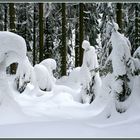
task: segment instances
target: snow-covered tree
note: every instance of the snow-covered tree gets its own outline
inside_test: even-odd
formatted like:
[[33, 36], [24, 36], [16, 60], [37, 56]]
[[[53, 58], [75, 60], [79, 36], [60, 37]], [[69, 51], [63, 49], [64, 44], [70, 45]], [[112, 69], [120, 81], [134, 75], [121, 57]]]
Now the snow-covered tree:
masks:
[[32, 27], [33, 23], [32, 21], [33, 19], [33, 12], [32, 14], [33, 9], [33, 5], [32, 5], [29, 3], [16, 3], [16, 27], [17, 33], [25, 39], [27, 46], [27, 50], [30, 51], [31, 51], [33, 38], [33, 25]]
[[[98, 57], [99, 55], [100, 60], [99, 62], [101, 66], [104, 66], [105, 62], [110, 54], [111, 50], [111, 45], [109, 40], [110, 36], [109, 34], [106, 34], [106, 29], [108, 25], [107, 25], [109, 20], [111, 19], [115, 19], [115, 3], [110, 3], [111, 2], [107, 3], [100, 3], [98, 6], [98, 12], [99, 12], [101, 17], [99, 27], [100, 27], [101, 41], [101, 48], [102, 48], [98, 53]], [[108, 68], [112, 66], [110, 65], [108, 65]]]
[[98, 89], [100, 86], [100, 79], [99, 75], [98, 66], [97, 56], [95, 50], [96, 49], [92, 46], [90, 46], [90, 43], [86, 40], [84, 40], [82, 44], [82, 48], [84, 49], [83, 62], [82, 66], [81, 67], [81, 81], [82, 87], [81, 91], [82, 97], [82, 102], [85, 103], [91, 103], [95, 98], [98, 93]]
[[17, 73], [16, 74], [15, 79], [16, 89], [20, 92], [22, 92], [25, 88], [26, 82], [27, 84], [30, 80], [31, 69], [32, 67], [26, 55], [27, 51], [25, 40], [20, 36], [14, 33], [2, 31], [1, 33], [0, 31], [0, 41], [3, 45], [0, 46], [0, 66], [1, 72], [6, 74], [6, 67], [13, 63], [18, 63]]
[[125, 26], [124, 24], [125, 33], [126, 37], [128, 37], [132, 45], [131, 55], [132, 54], [133, 54], [137, 48], [138, 48], [140, 43], [139, 32], [140, 28], [139, 24], [140, 20], [139, 18], [140, 4], [138, 3], [125, 3], [124, 6], [124, 12]]
[[134, 53], [132, 58], [131, 56], [131, 58], [128, 63], [129, 67], [130, 65], [131, 72], [133, 76], [139, 76], [140, 72], [140, 47], [138, 47]]
[[114, 81], [112, 88], [112, 91], [115, 97], [115, 100], [116, 110], [121, 113], [127, 110], [127, 106], [123, 106], [126, 100], [127, 100], [131, 93], [131, 89], [132, 90], [130, 86], [131, 75], [130, 68], [128, 64], [129, 61], [131, 57], [131, 51], [130, 53], [131, 46], [129, 40], [124, 36], [118, 32], [118, 30], [119, 28], [117, 23], [113, 22], [109, 25], [113, 28], [110, 28], [111, 34], [111, 38], [112, 48], [111, 57], [113, 69]]

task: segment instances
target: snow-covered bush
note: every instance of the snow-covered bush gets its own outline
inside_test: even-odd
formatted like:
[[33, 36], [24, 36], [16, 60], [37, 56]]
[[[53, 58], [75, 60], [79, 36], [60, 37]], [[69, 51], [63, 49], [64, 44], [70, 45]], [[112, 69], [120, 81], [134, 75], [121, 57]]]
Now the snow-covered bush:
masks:
[[51, 77], [54, 82], [56, 81], [56, 79], [53, 74], [53, 71], [56, 70], [57, 65], [55, 60], [51, 58], [50, 58], [43, 60], [40, 64], [46, 67], [47, 68], [49, 73]]
[[16, 89], [21, 93], [24, 91], [27, 85], [31, 80], [32, 76], [33, 68], [31, 64], [28, 59], [28, 57], [25, 57], [27, 58], [23, 60], [22, 63], [19, 63], [18, 66], [16, 74], [15, 82], [16, 84]]
[[3, 70], [4, 72], [6, 67], [15, 62], [16, 62], [20, 63], [22, 60], [26, 58], [26, 53], [27, 49], [26, 48], [26, 44], [24, 39], [18, 35], [17, 34], [5, 31], [0, 31], [0, 43], [1, 41], [0, 50], [0, 66], [2, 63], [6, 63], [4, 64], [5, 68]]
[[30, 80], [30, 76], [31, 72], [30, 72], [32, 67], [26, 55], [27, 51], [26, 44], [25, 40], [20, 36], [14, 33], [6, 31], [1, 31], [0, 34], [0, 43], [1, 41], [0, 50], [0, 71], [4, 71], [2, 72], [6, 73], [6, 67], [13, 63], [18, 63], [18, 66], [16, 76], [15, 82], [17, 90], [20, 92], [23, 92], [27, 84]]
[[[115, 79], [113, 84], [112, 89], [115, 95], [115, 99], [116, 109], [118, 112], [123, 112], [128, 108], [124, 108], [122, 102], [123, 102], [128, 98], [131, 93], [130, 82], [131, 78], [130, 67], [129, 68], [128, 63], [131, 57], [130, 50], [131, 46], [129, 40], [117, 31], [118, 29], [118, 24], [113, 22], [110, 26], [112, 26], [111, 30], [110, 28], [111, 34], [112, 52], [111, 51], [112, 55], [111, 56], [113, 68], [113, 74]], [[119, 105], [122, 104], [121, 106]]]
[[133, 58], [132, 56], [128, 63], [129, 67], [130, 65], [131, 73], [134, 75], [139, 75], [140, 73], [140, 48], [139, 46], [135, 52], [134, 51]]
[[91, 47], [90, 44], [87, 40], [84, 40], [82, 44], [82, 47], [84, 50], [83, 63], [81, 69], [81, 77], [82, 89], [81, 91], [83, 103], [91, 103], [94, 99], [95, 98], [98, 91], [98, 87], [99, 88], [101, 84], [100, 75], [99, 77], [98, 67], [99, 67], [97, 59], [97, 55], [95, 51], [95, 49], [92, 45]]
[[33, 83], [34, 89], [40, 89], [44, 91], [51, 91], [53, 87], [53, 83], [54, 83], [52, 78], [51, 77], [51, 76], [48, 70], [44, 65], [40, 64], [36, 64], [34, 67], [33, 72], [32, 81], [31, 79], [32, 83], [31, 81], [32, 85]]

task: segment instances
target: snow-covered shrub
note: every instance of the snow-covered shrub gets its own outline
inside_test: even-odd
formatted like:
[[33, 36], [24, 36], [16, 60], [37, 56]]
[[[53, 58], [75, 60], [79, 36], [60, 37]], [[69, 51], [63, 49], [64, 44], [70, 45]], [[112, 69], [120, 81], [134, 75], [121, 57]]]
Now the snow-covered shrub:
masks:
[[20, 63], [21, 60], [25, 59], [26, 55], [26, 45], [25, 40], [21, 37], [17, 35], [14, 33], [9, 32], [5, 31], [0, 31], [0, 43], [1, 41], [0, 50], [0, 65], [2, 65], [4, 66], [1, 66], [1, 71], [2, 69], [6, 72], [6, 67], [15, 62]]
[[0, 43], [1, 41], [0, 50], [0, 70], [6, 73], [6, 67], [13, 63], [18, 63], [18, 66], [16, 76], [15, 82], [17, 90], [20, 92], [23, 92], [27, 84], [30, 80], [30, 74], [31, 74], [30, 70], [32, 67], [26, 55], [27, 50], [26, 45], [26, 43], [24, 39], [20, 36], [14, 33], [6, 31], [1, 31], [0, 34]]
[[81, 69], [81, 78], [82, 90], [81, 88], [82, 99], [83, 103], [91, 103], [94, 99], [95, 98], [98, 91], [99, 86], [100, 88], [101, 83], [99, 74], [98, 70], [99, 64], [98, 66], [97, 55], [95, 51], [95, 49], [92, 45], [91, 47], [90, 44], [87, 40], [84, 40], [82, 44], [82, 47], [84, 50], [83, 63]]
[[132, 74], [136, 76], [136, 75], [140, 75], [140, 48], [139, 46], [135, 52], [134, 51], [133, 58], [132, 56], [128, 63], [129, 67], [130, 65], [131, 72]]
[[111, 54], [112, 53], [111, 57], [113, 69], [113, 74], [115, 79], [113, 84], [112, 89], [115, 95], [115, 99], [116, 109], [118, 112], [123, 112], [128, 108], [123, 108], [123, 104], [121, 107], [120, 104], [120, 103], [124, 102], [129, 96], [131, 93], [130, 82], [131, 78], [130, 67], [129, 68], [128, 63], [131, 57], [130, 50], [131, 46], [129, 40], [117, 31], [118, 29], [118, 24], [113, 22], [111, 26], [112, 26], [111, 31], [111, 36], [112, 50]]
[[40, 64], [46, 67], [47, 68], [49, 73], [51, 77], [54, 82], [56, 81], [56, 79], [53, 74], [53, 71], [56, 70], [57, 65], [55, 60], [51, 58], [50, 58], [43, 60]]
[[31, 81], [33, 68], [31, 64], [28, 59], [28, 57], [25, 57], [27, 58], [23, 60], [22, 63], [19, 63], [18, 66], [16, 74], [15, 82], [16, 84], [16, 89], [21, 93], [24, 91], [28, 83]]
[[44, 91], [51, 91], [53, 86], [53, 81], [50, 74], [48, 70], [44, 65], [40, 64], [36, 64], [34, 67], [33, 71], [32, 84], [33, 84], [35, 89], [37, 88], [38, 90], [38, 88]]

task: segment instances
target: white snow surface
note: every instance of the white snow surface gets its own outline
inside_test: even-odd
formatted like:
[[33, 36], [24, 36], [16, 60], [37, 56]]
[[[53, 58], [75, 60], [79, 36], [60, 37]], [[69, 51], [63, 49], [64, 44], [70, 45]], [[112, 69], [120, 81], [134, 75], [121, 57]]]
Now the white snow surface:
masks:
[[[51, 85], [51, 81], [50, 72], [45, 65], [46, 63], [42, 64], [38, 64], [33, 68], [30, 64], [28, 59], [26, 56], [26, 45], [24, 39], [13, 33], [5, 32], [4, 31], [2, 35], [0, 31], [0, 61], [0, 68], [1, 72], [0, 81], [0, 138], [6, 138], [10, 137], [14, 138], [18, 137], [25, 138], [29, 137], [36, 138], [41, 138], [39, 137], [48, 138], [74, 138], [74, 137], [78, 138], [113, 137], [140, 137], [139, 128], [140, 130], [140, 95], [139, 93], [140, 89], [139, 82], [140, 84], [140, 79], [138, 76], [134, 77], [133, 82], [133, 88], [131, 98], [128, 100], [131, 100], [131, 104], [125, 113], [120, 114], [116, 111], [113, 96], [111, 93], [111, 86], [114, 81], [113, 75], [109, 74], [105, 77], [102, 77], [102, 85], [98, 92], [99, 92], [96, 97], [92, 104], [85, 103], [85, 104], [80, 103], [81, 99], [80, 91], [81, 87], [78, 77], [82, 77], [81, 73], [78, 75], [80, 68], [76, 68], [73, 72], [69, 77], [65, 76], [55, 82], [57, 83]], [[20, 60], [20, 65], [17, 74], [22, 75], [26, 74], [25, 81], [32, 75], [32, 81], [27, 86], [24, 92], [21, 95], [14, 87], [14, 76], [7, 75], [3, 72], [6, 62], [11, 61], [11, 57], [15, 59], [14, 62]], [[52, 87], [50, 91], [43, 91], [38, 88], [48, 88]], [[55, 65], [55, 62], [50, 61], [49, 64]], [[126, 45], [123, 39], [122, 41], [124, 46]], [[114, 42], [116, 44], [120, 42]], [[8, 58], [5, 56], [8, 55]], [[118, 36], [120, 39], [122, 38]], [[77, 74], [77, 78], [75, 77]]]
[[[0, 109], [0, 137], [23, 137], [21, 138], [30, 137], [67, 137], [67, 138], [80, 137], [139, 137], [140, 119], [140, 114], [138, 110], [140, 109], [140, 105], [139, 101], [140, 97], [139, 92], [140, 89], [139, 84], [139, 78], [135, 77], [134, 84], [134, 90], [132, 94], [132, 99], [133, 101], [127, 112], [121, 114], [116, 112], [112, 99], [110, 92], [110, 86], [113, 81], [112, 75], [111, 74], [101, 80], [103, 83], [101, 88], [100, 93], [92, 104], [82, 104], [74, 100], [72, 94], [76, 93], [80, 87], [77, 85], [73, 85], [67, 86], [71, 83], [65, 81], [65, 87], [63, 82], [56, 85], [51, 92], [46, 92], [38, 90], [32, 91], [33, 87], [30, 83], [22, 94], [20, 94], [12, 88], [13, 83], [12, 82], [13, 77], [9, 76], [6, 78], [0, 80], [0, 93], [4, 96], [1, 100]], [[40, 91], [40, 96], [36, 96]]]

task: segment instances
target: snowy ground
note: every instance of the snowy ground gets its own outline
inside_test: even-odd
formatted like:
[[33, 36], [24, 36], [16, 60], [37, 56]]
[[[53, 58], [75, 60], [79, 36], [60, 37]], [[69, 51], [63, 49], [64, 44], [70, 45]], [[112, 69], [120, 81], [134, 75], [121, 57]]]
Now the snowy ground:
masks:
[[[35, 90], [31, 92], [32, 87], [29, 85], [25, 92], [22, 94], [17, 93], [12, 86], [12, 82], [7, 82], [12, 80], [11, 76], [6, 79], [0, 78], [0, 94], [3, 100], [1, 100], [0, 113], [0, 137], [69, 137], [107, 137], [140, 137], [139, 128], [140, 130], [140, 115], [139, 111], [140, 107], [139, 99], [140, 101], [139, 88], [139, 78], [135, 78], [135, 91], [133, 91], [132, 101], [133, 101], [127, 112], [121, 114], [116, 112], [113, 106], [110, 94], [105, 94], [110, 91], [108, 86], [111, 82], [111, 76], [107, 76], [103, 81], [102, 94], [96, 99], [92, 105], [86, 104], [82, 104], [78, 102], [80, 86], [78, 85], [63, 81], [58, 82], [53, 91], [45, 93], [40, 91], [40, 94], [35, 94]], [[74, 94], [76, 96], [71, 96]], [[61, 85], [63, 82], [63, 86]]]

